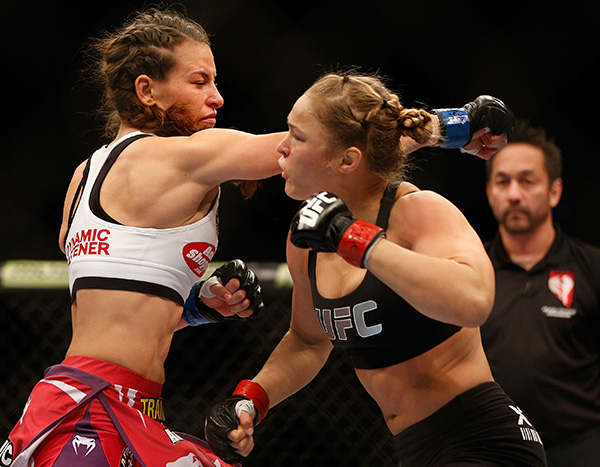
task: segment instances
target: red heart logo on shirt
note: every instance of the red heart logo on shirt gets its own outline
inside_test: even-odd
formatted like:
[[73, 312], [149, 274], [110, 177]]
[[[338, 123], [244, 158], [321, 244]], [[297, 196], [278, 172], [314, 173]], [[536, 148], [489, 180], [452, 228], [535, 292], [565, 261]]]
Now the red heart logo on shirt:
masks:
[[573, 299], [575, 281], [574, 280], [574, 273], [569, 271], [551, 271], [549, 276], [548, 285], [549, 289], [563, 304], [567, 309], [571, 306]]

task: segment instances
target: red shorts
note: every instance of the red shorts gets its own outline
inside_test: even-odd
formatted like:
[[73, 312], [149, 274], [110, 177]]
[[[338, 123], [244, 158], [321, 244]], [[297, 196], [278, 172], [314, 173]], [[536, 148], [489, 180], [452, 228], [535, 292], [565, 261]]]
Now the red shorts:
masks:
[[22, 416], [11, 432], [4, 452], [13, 458], [12, 467], [28, 467], [34, 461], [36, 467], [77, 465], [82, 466], [107, 467], [159, 466], [170, 467], [226, 467], [230, 465], [215, 456], [204, 441], [185, 434], [173, 432], [163, 425], [164, 415], [161, 394], [161, 385], [125, 368], [104, 361], [86, 357], [77, 356], [67, 358], [60, 364], [47, 369], [43, 379], [35, 386], [27, 402]]

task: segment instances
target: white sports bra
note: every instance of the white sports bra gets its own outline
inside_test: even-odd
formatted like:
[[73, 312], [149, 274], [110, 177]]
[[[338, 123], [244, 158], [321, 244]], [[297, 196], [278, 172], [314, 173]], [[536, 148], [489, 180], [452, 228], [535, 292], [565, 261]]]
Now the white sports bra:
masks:
[[[104, 146], [96, 151], [89, 159], [81, 182], [73, 201], [69, 218], [69, 226], [65, 241], [65, 250], [68, 263], [70, 289], [73, 300], [78, 289], [112, 289], [133, 291], [160, 296], [182, 304], [189, 293], [190, 288], [204, 273], [216, 250], [218, 242], [218, 205], [220, 190], [210, 212], [202, 219], [192, 224], [173, 228], [160, 229], [125, 226], [112, 219], [102, 208], [99, 201], [100, 188], [108, 172], [125, 147], [140, 138], [153, 136], [136, 131], [125, 136], [109, 146]], [[81, 196], [79, 203], [75, 204], [80, 192]]]

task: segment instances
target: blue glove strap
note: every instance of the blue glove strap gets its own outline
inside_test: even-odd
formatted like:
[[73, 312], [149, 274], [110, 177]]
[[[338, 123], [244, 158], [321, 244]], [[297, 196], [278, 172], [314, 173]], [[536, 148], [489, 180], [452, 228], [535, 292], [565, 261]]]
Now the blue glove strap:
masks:
[[196, 304], [196, 300], [197, 288], [195, 284], [192, 288], [190, 293], [184, 304], [184, 310], [183, 308], [182, 318], [191, 326], [196, 326], [210, 323], [214, 322], [207, 318], [201, 313]]
[[436, 109], [443, 121], [442, 127], [445, 127], [445, 131], [443, 135], [444, 139], [440, 147], [450, 149], [454, 149], [461, 148], [467, 144], [471, 138], [469, 117], [467, 111], [463, 108], [452, 108], [450, 109]]

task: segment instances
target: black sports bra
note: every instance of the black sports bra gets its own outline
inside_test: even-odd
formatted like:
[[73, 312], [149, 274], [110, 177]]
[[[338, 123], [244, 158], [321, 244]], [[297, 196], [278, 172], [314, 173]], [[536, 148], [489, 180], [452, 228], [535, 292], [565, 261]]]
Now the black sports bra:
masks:
[[[360, 285], [352, 292], [344, 297], [329, 299], [322, 297], [317, 290], [315, 272], [317, 253], [311, 250], [309, 254], [309, 275], [316, 316], [323, 330], [336, 347], [343, 349], [349, 356], [355, 368], [362, 369], [372, 369], [385, 367], [406, 361], [431, 349], [447, 339], [461, 329], [461, 327], [440, 322], [427, 317], [419, 312], [368, 271]], [[388, 224], [389, 215], [395, 199], [396, 187], [388, 187], [382, 199], [376, 224], [386, 230]]]

